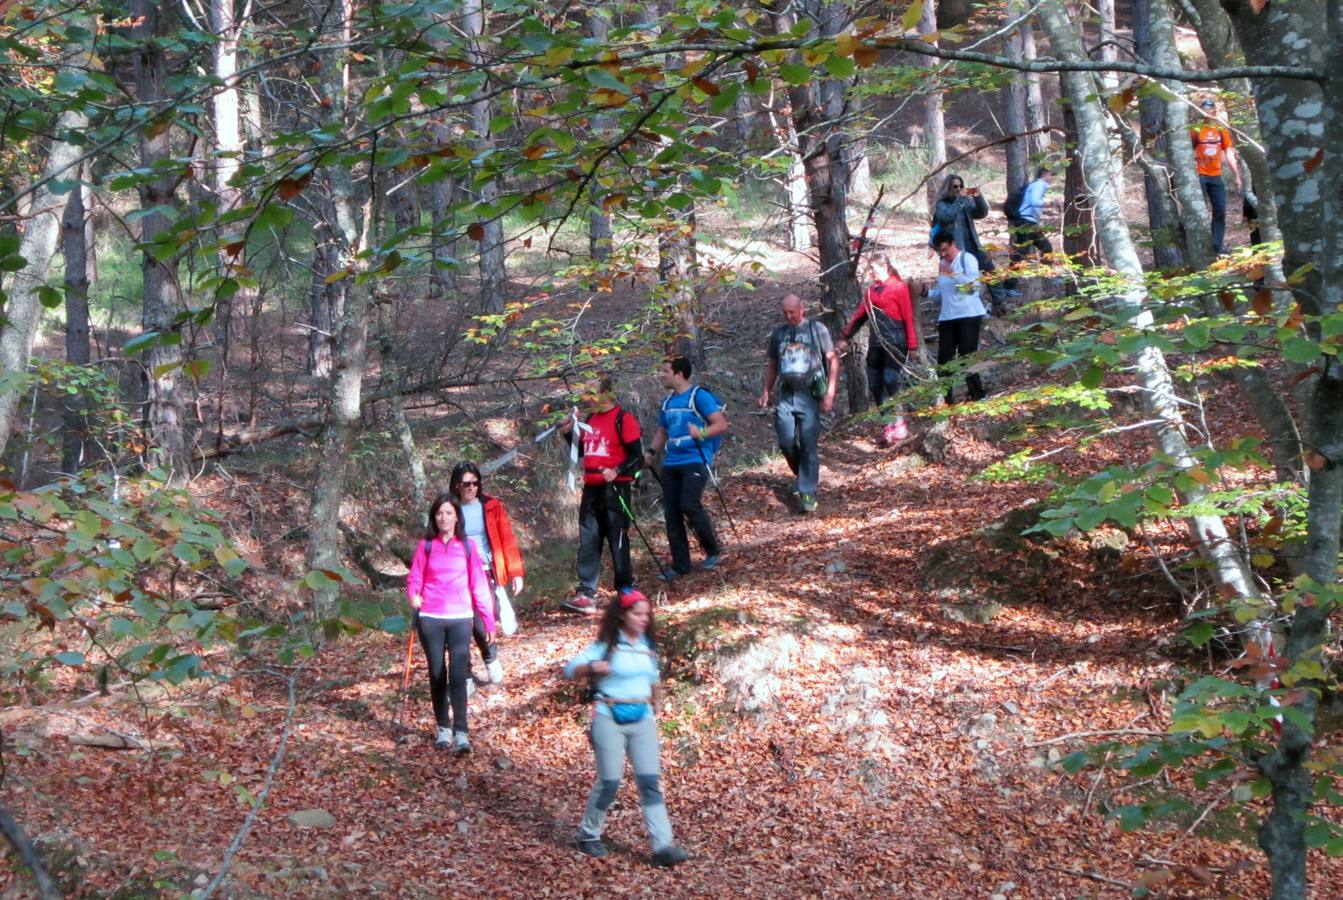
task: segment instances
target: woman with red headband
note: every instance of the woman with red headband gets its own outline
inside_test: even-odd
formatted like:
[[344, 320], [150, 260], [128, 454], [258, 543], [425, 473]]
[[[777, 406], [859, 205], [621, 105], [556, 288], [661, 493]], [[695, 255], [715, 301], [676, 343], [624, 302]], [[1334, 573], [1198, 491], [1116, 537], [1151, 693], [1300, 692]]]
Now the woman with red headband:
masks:
[[592, 685], [592, 716], [590, 740], [596, 756], [597, 780], [591, 792], [577, 837], [578, 850], [597, 859], [609, 853], [600, 839], [607, 812], [617, 795], [627, 755], [633, 768], [652, 850], [652, 861], [655, 866], [671, 867], [689, 858], [686, 852], [674, 844], [672, 830], [660, 786], [660, 757], [654, 711], [659, 701], [659, 668], [650, 601], [637, 590], [627, 589], [608, 605], [600, 625], [597, 640], [567, 664], [564, 672], [567, 678], [588, 678]]

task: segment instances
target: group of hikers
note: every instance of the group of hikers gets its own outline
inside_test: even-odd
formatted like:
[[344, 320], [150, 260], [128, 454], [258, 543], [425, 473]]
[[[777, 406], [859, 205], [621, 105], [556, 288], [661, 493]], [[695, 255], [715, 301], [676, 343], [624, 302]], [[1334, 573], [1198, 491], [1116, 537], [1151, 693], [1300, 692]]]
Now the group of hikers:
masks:
[[[692, 531], [703, 555], [698, 568], [709, 572], [719, 566], [722, 545], [704, 501], [706, 487], [714, 482], [713, 459], [729, 426], [721, 400], [693, 381], [691, 360], [674, 355], [663, 361], [657, 376], [666, 394], [658, 409], [657, 426], [646, 448], [638, 416], [619, 404], [610, 375], [599, 374], [582, 390], [578, 407], [558, 427], [583, 469], [575, 593], [561, 603], [566, 610], [601, 618], [595, 640], [563, 667], [566, 678], [587, 680], [596, 775], [575, 841], [579, 852], [598, 858], [609, 854], [601, 839], [605, 817], [618, 792], [627, 756], [635, 777], [655, 866], [673, 866], [689, 858], [675, 842], [661, 790], [657, 727], [659, 660], [650, 599], [636, 587], [628, 529], [638, 526], [631, 509], [633, 481], [645, 467], [659, 478], [671, 567], [658, 566], [664, 583], [693, 573], [689, 535]], [[405, 589], [427, 664], [438, 746], [469, 754], [468, 699], [475, 689], [470, 647], [474, 641], [485, 665], [484, 683], [498, 684], [505, 678], [496, 634], [517, 628], [510, 598], [524, 589], [525, 568], [508, 514], [499, 500], [485, 493], [480, 467], [466, 460], [452, 470], [448, 491], [432, 501], [425, 536], [415, 548]], [[864, 299], [835, 342], [825, 324], [807, 317], [803, 301], [791, 292], [780, 301], [781, 322], [770, 332], [760, 409], [773, 405], [777, 443], [794, 477], [787, 487], [803, 515], [817, 510], [821, 415], [832, 411], [839, 379], [839, 358], [861, 327], [870, 328], [866, 365], [870, 393], [878, 406], [900, 394], [909, 353], [920, 346], [911, 289], [886, 255], [869, 260]], [[938, 301], [937, 362], [948, 404], [955, 401], [949, 365], [978, 350], [981, 323], [1015, 290], [1011, 278], [988, 286], [988, 305], [979, 279], [994, 268], [973, 224], [990, 211], [982, 194], [954, 173], [946, 178], [932, 215], [929, 243], [938, 261], [937, 277], [922, 292]], [[1003, 204], [1013, 234], [1012, 263], [1052, 249], [1042, 227], [1043, 202], [1053, 176], [1042, 167]], [[1240, 182], [1226, 129], [1191, 129], [1214, 219], [1214, 238], [1221, 253], [1225, 190], [1216, 203], [1224, 158]], [[615, 597], [603, 609], [597, 600], [603, 545], [610, 551]], [[906, 440], [909, 429], [898, 408], [881, 435], [887, 445]], [[979, 374], [966, 372], [966, 391], [972, 401], [987, 395]]]

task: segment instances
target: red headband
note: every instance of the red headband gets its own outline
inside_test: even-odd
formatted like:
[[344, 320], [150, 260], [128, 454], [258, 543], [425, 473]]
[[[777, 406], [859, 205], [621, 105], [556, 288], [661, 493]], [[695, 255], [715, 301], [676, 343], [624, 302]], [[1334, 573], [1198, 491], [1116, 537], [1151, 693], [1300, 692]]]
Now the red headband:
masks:
[[647, 602], [647, 597], [641, 592], [636, 589], [630, 588], [621, 593], [619, 597], [619, 602], [622, 609], [628, 609], [639, 602]]

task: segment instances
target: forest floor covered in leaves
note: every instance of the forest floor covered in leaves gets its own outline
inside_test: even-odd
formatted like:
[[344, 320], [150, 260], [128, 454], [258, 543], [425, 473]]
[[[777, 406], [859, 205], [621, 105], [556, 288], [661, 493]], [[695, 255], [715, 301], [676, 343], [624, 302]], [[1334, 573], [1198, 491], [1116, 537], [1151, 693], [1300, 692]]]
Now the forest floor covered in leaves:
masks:
[[[1036, 491], [967, 481], [966, 475], [1001, 453], [964, 421], [951, 427], [944, 460], [921, 465], [914, 455], [927, 423], [903, 449], [877, 449], [864, 425], [825, 440], [821, 514], [800, 518], [784, 503], [785, 468], [777, 459], [724, 479], [737, 527], [721, 570], [680, 579], [658, 599], [671, 701], [661, 720], [666, 793], [679, 839], [693, 859], [672, 872], [649, 867], [634, 785], [626, 783], [607, 829], [613, 856], [601, 863], [579, 856], [569, 844], [593, 775], [577, 690], [559, 679], [560, 664], [591, 640], [594, 624], [558, 610], [554, 597], [532, 604], [503, 653], [508, 679], [471, 701], [474, 755], [456, 760], [431, 746], [428, 702], [418, 668], [407, 710], [409, 740], [393, 744], [403, 641], [374, 631], [331, 642], [297, 674], [292, 721], [283, 677], [246, 671], [226, 684], [154, 698], [151, 724], [124, 688], [105, 699], [50, 705], [8, 722], [7, 793], [28, 827], [51, 847], [67, 846], [63, 872], [81, 878], [80, 895], [178, 894], [209, 882], [264, 781], [286, 727], [287, 747], [264, 808], [234, 861], [224, 896], [807, 896], [1038, 897], [1124, 896], [1143, 879], [1168, 896], [1263, 896], [1267, 880], [1257, 851], [1179, 828], [1127, 835], [1101, 814], [1115, 798], [1093, 775], [1061, 776], [1050, 764], [1101, 732], [1161, 730], [1169, 721], [1169, 698], [1152, 684], [1179, 677], [1168, 650], [1179, 606], [1148, 562], [1124, 566], [1079, 539], [1033, 544], [993, 526], [1006, 512], [1033, 501]], [[164, 752], [102, 749], [67, 742], [73, 734], [145, 732], [147, 724]], [[1317, 863], [1315, 883], [1327, 886], [1339, 872]], [[639, 553], [643, 584], [655, 581], [646, 554]], [[7, 893], [22, 893], [22, 883], [7, 871]]]

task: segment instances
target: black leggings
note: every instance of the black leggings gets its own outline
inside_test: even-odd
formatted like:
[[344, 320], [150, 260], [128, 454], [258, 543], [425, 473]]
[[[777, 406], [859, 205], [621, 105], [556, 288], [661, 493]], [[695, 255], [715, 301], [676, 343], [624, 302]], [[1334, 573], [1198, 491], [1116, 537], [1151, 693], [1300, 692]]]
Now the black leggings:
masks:
[[[945, 382], [947, 403], [953, 403], [954, 382], [949, 376], [947, 365], [959, 356], [967, 356], [978, 351], [980, 328], [983, 317], [972, 316], [938, 322], [938, 348], [937, 361], [939, 369], [939, 377]], [[967, 372], [965, 378], [970, 401], [981, 399], [987, 395], [978, 373]]]
[[[469, 675], [472, 619], [439, 619], [423, 616], [416, 616], [416, 628], [428, 665], [432, 704], [437, 725], [464, 733], [468, 732], [467, 711], [467, 679]], [[450, 694], [451, 722], [448, 712]]]

